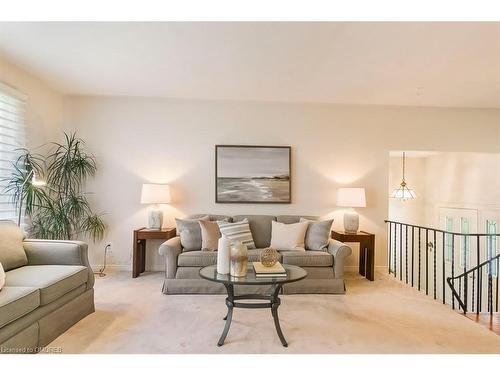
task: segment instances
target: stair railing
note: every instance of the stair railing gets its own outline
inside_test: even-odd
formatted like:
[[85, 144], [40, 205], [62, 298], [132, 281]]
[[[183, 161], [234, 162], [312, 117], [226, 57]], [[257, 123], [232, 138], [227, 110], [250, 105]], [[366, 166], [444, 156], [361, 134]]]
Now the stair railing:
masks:
[[[423, 291], [434, 298], [441, 300], [443, 304], [450, 304], [454, 310], [457, 303], [460, 309], [466, 312], [470, 311], [478, 313], [486, 310], [491, 313], [500, 311], [498, 304], [500, 265], [500, 254], [497, 254], [500, 241], [500, 234], [465, 234], [389, 220], [385, 220], [388, 226], [388, 245], [389, 273], [402, 282]], [[483, 299], [483, 295], [487, 295], [488, 299]]]
[[[454, 296], [457, 300], [461, 309], [462, 309], [465, 315], [468, 311], [469, 303], [468, 279], [472, 278], [473, 281], [477, 277], [477, 285], [481, 285], [482, 281], [481, 280], [484, 273], [483, 268], [488, 268], [487, 275], [487, 310], [491, 315], [494, 311], [498, 312], [498, 277], [496, 277], [496, 288], [493, 283], [493, 278], [491, 270], [496, 266], [496, 270], [498, 270], [500, 259], [500, 253], [494, 257], [485, 261], [471, 269], [457, 276], [447, 278], [447, 282]], [[483, 304], [482, 299], [482, 288], [478, 288], [475, 300], [474, 299], [470, 301], [472, 311], [474, 311], [474, 305], [476, 314], [481, 313]], [[458, 284], [463, 286], [463, 290], [456, 290], [454, 280], [464, 280]], [[495, 289], [495, 294], [493, 294], [493, 289]], [[462, 295], [465, 297], [462, 299]]]

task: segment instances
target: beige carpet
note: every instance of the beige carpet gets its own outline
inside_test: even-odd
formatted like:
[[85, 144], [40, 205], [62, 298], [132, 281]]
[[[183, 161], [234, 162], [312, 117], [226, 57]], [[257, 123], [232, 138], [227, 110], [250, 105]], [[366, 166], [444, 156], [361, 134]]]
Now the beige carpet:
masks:
[[147, 273], [133, 280], [129, 273], [117, 272], [96, 280], [96, 313], [87, 317], [54, 341], [50, 346], [62, 347], [64, 353], [500, 353], [500, 337], [457, 313], [450, 308], [384, 275], [373, 283], [353, 275], [347, 281], [348, 293], [342, 296], [328, 295], [295, 295], [283, 296], [279, 312], [283, 331], [289, 343], [289, 348], [282, 347], [276, 334], [270, 311], [235, 309], [232, 325], [224, 347], [215, 346], [223, 328], [226, 309], [223, 296], [198, 296], [194, 295], [168, 296], [161, 294], [163, 273]]

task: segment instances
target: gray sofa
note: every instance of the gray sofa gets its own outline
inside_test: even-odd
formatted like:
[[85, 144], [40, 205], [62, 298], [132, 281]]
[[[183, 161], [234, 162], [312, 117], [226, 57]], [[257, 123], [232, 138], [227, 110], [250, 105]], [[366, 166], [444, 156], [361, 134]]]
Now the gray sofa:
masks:
[[[301, 266], [308, 272], [307, 278], [301, 281], [284, 285], [283, 290], [284, 294], [317, 293], [340, 294], [346, 293], [343, 272], [345, 258], [351, 254], [351, 248], [336, 240], [330, 239], [327, 251], [280, 251], [280, 263]], [[225, 290], [223, 285], [205, 280], [200, 278], [199, 271], [202, 267], [216, 264], [217, 258], [217, 252], [203, 251], [184, 251], [181, 245], [180, 237], [178, 236], [163, 243], [159, 249], [159, 253], [165, 257], [165, 279], [163, 287], [163, 294], [224, 294]], [[258, 261], [261, 249], [270, 246], [271, 238], [271, 226], [273, 220], [287, 224], [298, 222], [301, 217], [311, 219], [316, 217], [307, 216], [283, 215], [278, 216], [266, 215], [237, 215], [232, 217], [221, 215], [208, 215], [211, 220], [219, 220], [240, 221], [247, 217], [257, 249], [249, 249], [249, 262]], [[258, 287], [239, 286], [238, 288], [250, 293], [259, 292]], [[198, 218], [207, 215], [193, 215], [189, 218]]]
[[[94, 276], [88, 261], [86, 243], [76, 241], [26, 240], [19, 228], [13, 223], [0, 222], [0, 260], [6, 272], [6, 284], [0, 291], [0, 353], [33, 353], [45, 346], [77, 322], [94, 311]], [[24, 256], [20, 251], [24, 250]]]

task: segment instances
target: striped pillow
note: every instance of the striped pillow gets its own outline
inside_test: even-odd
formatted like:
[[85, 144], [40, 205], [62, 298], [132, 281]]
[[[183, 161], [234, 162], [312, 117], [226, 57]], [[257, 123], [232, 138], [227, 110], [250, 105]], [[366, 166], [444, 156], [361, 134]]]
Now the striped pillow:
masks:
[[256, 248], [250, 229], [248, 220], [246, 219], [239, 222], [230, 223], [223, 221], [216, 221], [222, 234], [226, 237], [232, 242], [239, 241], [246, 245], [248, 249], [252, 249]]

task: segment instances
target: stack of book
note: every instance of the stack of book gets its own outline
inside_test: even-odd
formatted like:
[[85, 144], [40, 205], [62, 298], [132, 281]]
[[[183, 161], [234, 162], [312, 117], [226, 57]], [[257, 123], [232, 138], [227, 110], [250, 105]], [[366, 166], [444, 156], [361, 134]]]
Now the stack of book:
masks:
[[270, 267], [265, 266], [260, 262], [253, 262], [253, 265], [256, 277], [286, 277], [287, 275], [286, 271], [282, 265], [278, 262], [272, 266]]

